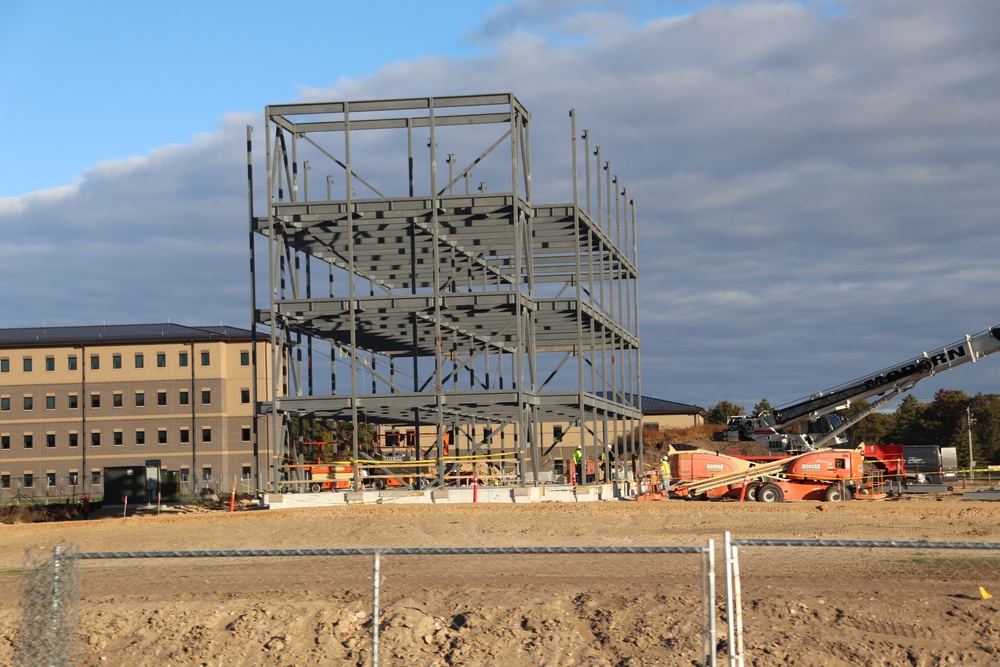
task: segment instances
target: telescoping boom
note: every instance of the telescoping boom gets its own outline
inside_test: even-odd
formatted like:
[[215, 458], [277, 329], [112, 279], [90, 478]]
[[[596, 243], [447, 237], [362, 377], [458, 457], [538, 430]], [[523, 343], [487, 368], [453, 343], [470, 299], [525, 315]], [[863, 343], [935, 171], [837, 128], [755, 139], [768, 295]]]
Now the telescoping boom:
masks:
[[[973, 362], [1000, 350], [1000, 326], [995, 326], [975, 335], [966, 335], [963, 339], [932, 352], [926, 352], [921, 355], [873, 374], [812, 395], [806, 399], [754, 416], [732, 416], [722, 436], [727, 440], [753, 440], [767, 446], [769, 450], [789, 453], [811, 451], [820, 447], [846, 445], [846, 439], [842, 431], [860, 419], [852, 419], [850, 423], [845, 423], [834, 413], [873, 396], [882, 396], [886, 399], [881, 404], [910, 389], [920, 380], [967, 363]], [[798, 426], [797, 433], [788, 431]], [[863, 416], [871, 413], [865, 410]]]

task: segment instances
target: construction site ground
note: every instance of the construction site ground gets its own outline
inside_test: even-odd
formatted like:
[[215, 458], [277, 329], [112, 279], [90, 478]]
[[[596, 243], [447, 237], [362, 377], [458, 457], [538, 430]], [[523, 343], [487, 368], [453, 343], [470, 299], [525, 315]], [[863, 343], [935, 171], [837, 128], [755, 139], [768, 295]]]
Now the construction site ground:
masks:
[[[702, 545], [728, 531], [738, 538], [778, 538], [1000, 542], [1000, 503], [967, 501], [958, 492], [881, 501], [757, 503], [677, 501], [514, 504], [380, 505], [228, 512], [191, 506], [144, 510], [127, 518], [110, 508], [81, 521], [0, 526], [0, 577], [8, 594], [0, 598], [0, 664], [16, 664], [15, 647], [21, 635], [19, 582], [27, 548], [39, 547], [44, 555], [60, 542], [78, 551], [145, 551], [383, 547], [456, 547]], [[699, 555], [512, 555], [382, 557], [380, 665], [700, 665], [701, 581]], [[79, 665], [367, 665], [371, 662], [372, 557], [233, 558], [81, 561], [72, 652]], [[994, 551], [974, 563], [963, 553], [905, 555], [869, 549], [745, 547], [741, 554], [746, 665], [1000, 665], [1000, 554]], [[723, 581], [719, 566], [719, 664], [726, 664]]]

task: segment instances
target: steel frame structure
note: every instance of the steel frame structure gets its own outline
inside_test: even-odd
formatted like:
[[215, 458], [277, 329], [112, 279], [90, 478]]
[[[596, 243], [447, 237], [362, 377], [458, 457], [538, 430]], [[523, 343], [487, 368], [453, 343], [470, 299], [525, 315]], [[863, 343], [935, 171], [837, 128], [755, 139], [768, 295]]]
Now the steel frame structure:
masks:
[[[247, 130], [251, 292], [255, 332], [260, 324], [271, 335], [271, 401], [258, 403], [261, 413], [270, 415], [277, 460], [287, 448], [289, 416], [353, 423], [352, 460], [366, 460], [358, 439], [359, 424], [433, 430], [436, 485], [445, 485], [463, 444], [466, 456], [501, 454], [514, 459], [518, 484], [536, 484], [557, 441], [543, 446], [542, 424], [561, 423], [578, 430], [589, 457], [621, 437], [625, 452], [642, 460], [635, 205], [596, 149], [597, 173], [606, 172], [604, 183], [591, 188], [591, 149], [586, 131], [586, 204], [580, 205], [576, 116], [571, 110], [573, 202], [537, 205], [532, 202], [529, 113], [511, 93], [485, 95], [274, 105], [266, 107], [266, 211], [255, 216], [252, 129]], [[455, 153], [447, 153], [448, 179], [439, 176], [439, 142], [476, 150], [456, 173]], [[258, 309], [257, 242], [262, 237], [267, 243], [267, 304]], [[308, 173], [322, 162], [337, 175], [327, 175], [325, 197], [310, 197]], [[317, 377], [315, 359], [329, 355], [329, 376]], [[444, 433], [457, 434], [456, 451], [446, 453]], [[380, 183], [391, 164], [399, 169], [394, 183]], [[415, 147], [426, 139], [427, 162], [417, 159]], [[597, 192], [597, 220], [590, 215], [591, 192]], [[353, 487], [358, 490], [364, 480], [354, 464]], [[470, 180], [486, 175], [486, 180], [471, 194]], [[279, 486], [278, 463], [274, 465], [274, 485]]]

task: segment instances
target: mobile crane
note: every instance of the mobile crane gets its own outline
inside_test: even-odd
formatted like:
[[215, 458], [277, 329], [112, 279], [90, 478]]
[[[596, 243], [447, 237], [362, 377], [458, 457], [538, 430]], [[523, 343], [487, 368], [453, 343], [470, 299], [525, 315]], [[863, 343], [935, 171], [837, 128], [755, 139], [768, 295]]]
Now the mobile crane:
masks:
[[[730, 417], [721, 438], [728, 441], [754, 441], [774, 452], [793, 454], [847, 446], [846, 430], [900, 394], [910, 390], [919, 380], [982, 358], [1000, 350], [1000, 326], [995, 326], [930, 353], [926, 353], [878, 372], [813, 395], [803, 400], [753, 416], [740, 415]], [[848, 419], [841, 419], [836, 412], [874, 396], [880, 396], [862, 411]]]

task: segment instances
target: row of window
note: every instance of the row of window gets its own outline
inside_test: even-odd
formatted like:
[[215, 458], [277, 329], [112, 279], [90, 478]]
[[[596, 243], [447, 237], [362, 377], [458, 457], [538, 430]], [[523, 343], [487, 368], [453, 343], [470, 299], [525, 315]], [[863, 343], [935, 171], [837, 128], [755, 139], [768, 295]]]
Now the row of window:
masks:
[[[24, 473], [20, 479], [21, 488], [35, 488], [35, 477], [33, 473]], [[0, 476], [0, 489], [10, 489], [12, 481], [11, 475], [3, 472]], [[79, 472], [72, 471], [68, 473], [67, 482], [68, 486], [74, 487], [79, 485]], [[56, 472], [47, 472], [45, 483], [46, 488], [54, 488], [57, 484]], [[102, 485], [102, 473], [98, 471], [91, 471], [91, 486], [98, 486]], [[212, 481], [212, 466], [202, 466], [202, 480], [208, 482]], [[189, 468], [181, 468], [180, 473], [180, 482], [190, 482]], [[242, 466], [242, 478], [248, 481], [251, 477], [251, 466]]]
[[[135, 429], [132, 445], [147, 445], [146, 429]], [[164, 428], [158, 428], [156, 434], [156, 444], [164, 445], [169, 444], [168, 429]], [[111, 443], [115, 446], [124, 446], [124, 432], [120, 430], [114, 430], [111, 437]], [[178, 440], [180, 444], [190, 444], [190, 429], [181, 427], [178, 431]], [[99, 448], [102, 444], [102, 435], [100, 431], [91, 431], [90, 436], [90, 446]], [[24, 449], [33, 449], [35, 445], [34, 434], [25, 433], [22, 442]], [[212, 442], [212, 430], [209, 426], [201, 429], [201, 443], [207, 444]], [[78, 447], [80, 443], [79, 433], [73, 432], [67, 434], [67, 443], [69, 447]], [[0, 450], [11, 450], [11, 436], [3, 433], [0, 437]], [[56, 434], [48, 432], [45, 436], [45, 448], [55, 448], [57, 444]], [[251, 438], [251, 429], [244, 426], [241, 430], [241, 441], [249, 442]]]
[[[146, 391], [136, 391], [134, 395], [134, 407], [144, 407], [146, 403]], [[96, 391], [90, 395], [90, 408], [95, 409], [100, 408], [102, 404], [101, 393]], [[122, 392], [112, 392], [112, 407], [119, 408], [124, 407], [124, 398]], [[185, 406], [190, 405], [190, 395], [188, 390], [179, 390], [178, 397], [178, 405]], [[34, 410], [34, 396], [29, 394], [22, 397], [23, 410], [28, 411]], [[157, 391], [156, 396], [156, 406], [161, 407], [168, 405], [167, 391]], [[76, 393], [67, 395], [67, 405], [69, 409], [79, 409], [79, 397]], [[212, 405], [212, 391], [204, 388], [201, 392], [201, 405]], [[56, 396], [48, 393], [45, 397], [45, 409], [50, 410], [56, 409]], [[11, 410], [11, 398], [3, 395], [0, 399], [0, 412]], [[242, 388], [241, 393], [241, 403], [250, 404], [250, 388]]]
[[[133, 369], [145, 369], [145, 352], [135, 352], [133, 359]], [[123, 369], [123, 354], [114, 352], [111, 356], [111, 369]], [[69, 354], [66, 359], [68, 371], [78, 371], [78, 354]], [[22, 358], [22, 372], [29, 373], [33, 371], [34, 362], [32, 356], [27, 355]], [[44, 368], [46, 372], [54, 372], [56, 368], [56, 358], [52, 355], [44, 357]], [[165, 368], [167, 364], [167, 352], [158, 352], [155, 356], [155, 363], [157, 368]], [[97, 370], [101, 369], [101, 354], [95, 353], [90, 355], [90, 370]], [[181, 350], [178, 354], [178, 367], [187, 367], [189, 363], [189, 353]], [[10, 357], [0, 357], [0, 373], [10, 373]], [[209, 351], [200, 351], [200, 362], [203, 367], [210, 366], [211, 356]], [[250, 366], [250, 351], [240, 351], [240, 362], [242, 366]]]
[[[34, 473], [24, 473], [20, 479], [22, 488], [34, 488]], [[0, 489], [11, 489], [11, 477], [9, 473], [0, 474]], [[69, 486], [74, 487], [79, 485], [79, 473], [74, 471], [69, 473], [67, 480]], [[46, 475], [46, 487], [51, 488], [56, 487], [56, 473], [49, 471]], [[100, 471], [93, 471], [91, 474], [91, 486], [100, 486], [102, 475]]]

